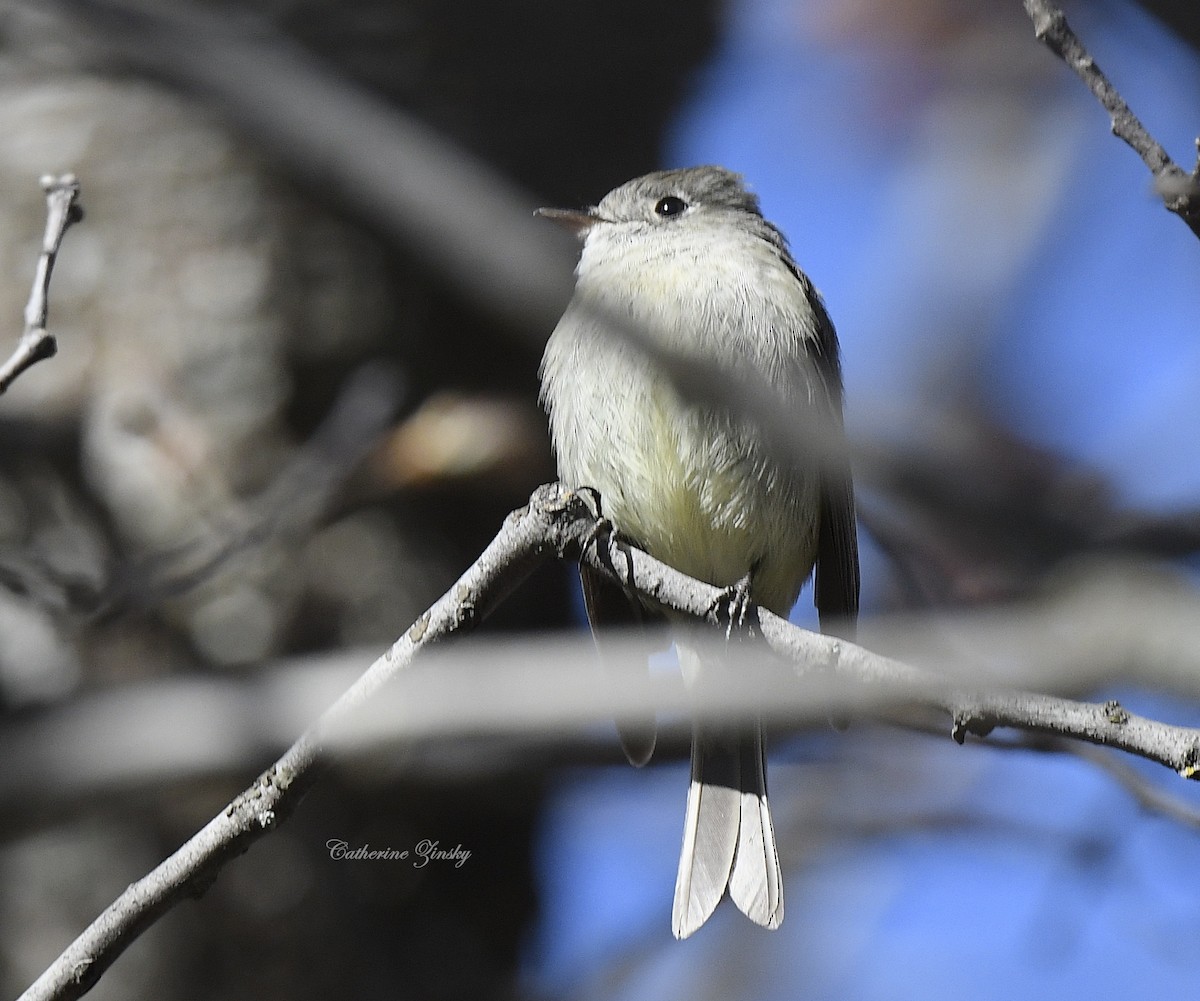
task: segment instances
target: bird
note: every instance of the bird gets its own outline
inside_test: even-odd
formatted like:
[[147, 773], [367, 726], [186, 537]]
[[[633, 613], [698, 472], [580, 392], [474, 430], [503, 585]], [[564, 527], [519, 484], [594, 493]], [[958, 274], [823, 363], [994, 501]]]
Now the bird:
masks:
[[[837, 335], [819, 293], [794, 261], [782, 231], [764, 218], [758, 199], [738, 173], [711, 165], [652, 172], [614, 188], [595, 205], [582, 209], [539, 209], [537, 213], [570, 229], [582, 240], [573, 295], [547, 343], [538, 375], [561, 482], [596, 491], [604, 515], [623, 538], [680, 571], [787, 617], [810, 575], [822, 630], [853, 639], [859, 604], [859, 568], [852, 479], [844, 441], [842, 373]], [[671, 929], [682, 940], [703, 926], [725, 894], [755, 923], [774, 930], [784, 919], [783, 883], [767, 792], [762, 725], [697, 723], [693, 727], [691, 770]], [[693, 359], [717, 374], [749, 374], [774, 392], [787, 418], [834, 440], [808, 454], [785, 454], [756, 417], [730, 402], [682, 392], [666, 357]], [[614, 627], [658, 620], [664, 613], [600, 572], [580, 564], [585, 608], [603, 658], [603, 637]], [[653, 716], [617, 721], [623, 748], [635, 766], [649, 761], [655, 745]], [[703, 677], [707, 666], [688, 630], [675, 621], [676, 645], [686, 681]], [[615, 328], [635, 328], [663, 353], [648, 352]]]

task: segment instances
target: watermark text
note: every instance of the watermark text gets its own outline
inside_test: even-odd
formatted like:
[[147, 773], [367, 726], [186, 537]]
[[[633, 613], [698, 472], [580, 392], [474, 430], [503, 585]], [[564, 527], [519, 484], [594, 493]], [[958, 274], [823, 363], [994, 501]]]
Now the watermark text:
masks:
[[406, 861], [415, 868], [422, 868], [431, 863], [449, 863], [460, 869], [471, 857], [472, 852], [459, 844], [452, 847], [443, 847], [438, 840], [422, 839], [411, 847], [400, 848], [386, 847], [374, 847], [367, 843], [353, 847], [345, 840], [334, 838], [325, 842], [331, 859], [339, 861]]

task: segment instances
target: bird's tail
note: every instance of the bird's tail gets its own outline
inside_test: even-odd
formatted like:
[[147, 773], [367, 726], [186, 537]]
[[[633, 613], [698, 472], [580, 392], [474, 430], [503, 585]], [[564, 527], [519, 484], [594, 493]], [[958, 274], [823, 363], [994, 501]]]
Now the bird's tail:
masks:
[[763, 737], [759, 724], [735, 731], [695, 728], [693, 739], [691, 784], [689, 789], [683, 841], [673, 908], [673, 928], [676, 938], [687, 938], [707, 921], [726, 891], [740, 910], [758, 924], [770, 929], [778, 928], [784, 916], [783, 887], [767, 795]]

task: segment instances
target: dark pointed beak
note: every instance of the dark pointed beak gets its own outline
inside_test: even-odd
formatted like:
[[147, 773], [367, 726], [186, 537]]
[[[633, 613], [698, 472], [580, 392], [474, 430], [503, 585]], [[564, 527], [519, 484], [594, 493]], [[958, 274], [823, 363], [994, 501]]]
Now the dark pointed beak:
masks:
[[550, 208], [540, 208], [535, 211], [535, 216], [547, 218], [582, 238], [587, 234], [588, 230], [600, 220], [595, 209], [577, 210]]

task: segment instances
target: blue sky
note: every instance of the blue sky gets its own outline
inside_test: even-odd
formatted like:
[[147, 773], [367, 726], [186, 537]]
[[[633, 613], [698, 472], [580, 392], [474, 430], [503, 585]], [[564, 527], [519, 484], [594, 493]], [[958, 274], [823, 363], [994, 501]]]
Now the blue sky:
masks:
[[[1104, 474], [1122, 501], [1154, 510], [1200, 505], [1200, 241], [1155, 202], [1145, 166], [1108, 132], [1106, 117], [1080, 83], [1035, 43], [1019, 4], [975, 5], [979, 20], [924, 45], [827, 18], [834, 5], [798, 0], [737, 0], [716, 59], [702, 74], [667, 143], [662, 167], [713, 161], [743, 172], [825, 298], [842, 339], [850, 427], [856, 435], [905, 441], [968, 381], [992, 417], [1015, 433]], [[565, 776], [541, 835], [544, 925], [529, 949], [529, 982], [548, 996], [830, 998], [836, 1000], [1191, 997], [1200, 967], [1199, 834], [1139, 810], [1127, 792], [1091, 764], [1070, 757], [990, 750], [864, 728], [791, 740], [772, 758], [771, 791], [787, 874], [787, 918], [777, 934], [761, 933], [727, 905], [689, 942], [671, 940], [669, 916], [687, 780], [686, 766], [588, 771]], [[1200, 69], [1194, 56], [1138, 10], [1113, 2], [1079, 10], [1071, 22], [1150, 129], [1186, 167], [1200, 126]], [[1137, 711], [1197, 722], [1200, 714], [1137, 691], [1120, 694]], [[1164, 769], [1147, 765], [1145, 774], [1195, 803], [1195, 791]], [[865, 574], [868, 604], [886, 567], [867, 544]]]

